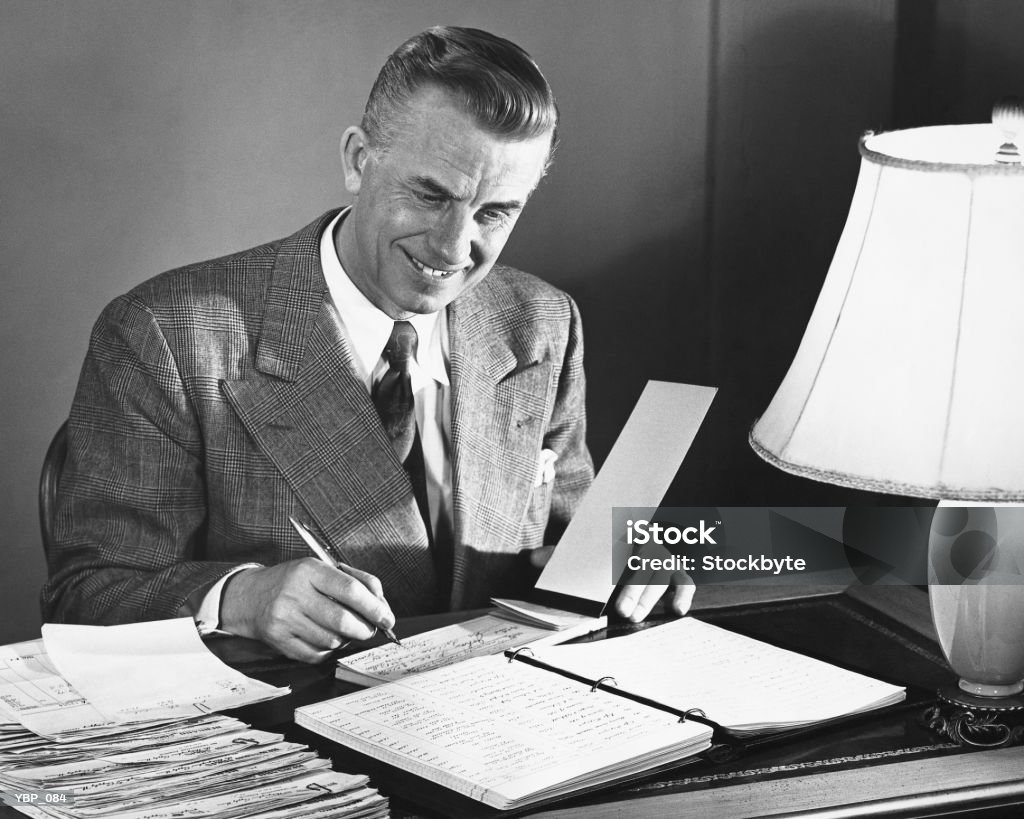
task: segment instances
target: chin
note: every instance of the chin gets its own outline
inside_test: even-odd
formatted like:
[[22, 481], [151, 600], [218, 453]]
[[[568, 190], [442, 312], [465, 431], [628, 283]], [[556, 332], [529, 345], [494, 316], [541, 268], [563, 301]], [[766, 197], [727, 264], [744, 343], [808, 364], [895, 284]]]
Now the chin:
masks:
[[430, 314], [438, 312], [446, 308], [453, 299], [426, 299], [409, 308], [407, 312], [417, 314]]
[[401, 306], [411, 312], [423, 314], [438, 312], [443, 309], [454, 300], [470, 288], [461, 283], [457, 286], [432, 289], [435, 292], [419, 292], [411, 294]]
[[395, 309], [404, 317], [415, 314], [427, 314], [436, 312], [443, 308], [451, 300], [415, 294], [411, 294], [400, 301], [396, 300], [392, 300]]

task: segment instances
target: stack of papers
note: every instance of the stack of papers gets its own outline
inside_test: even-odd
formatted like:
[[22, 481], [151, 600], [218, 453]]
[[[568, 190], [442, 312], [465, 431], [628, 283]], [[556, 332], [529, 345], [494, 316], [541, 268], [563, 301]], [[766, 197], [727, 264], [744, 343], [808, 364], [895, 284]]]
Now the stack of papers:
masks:
[[367, 777], [336, 773], [308, 747], [285, 741], [280, 735], [252, 729], [238, 720], [215, 715], [215, 711], [252, 704], [285, 694], [289, 689], [266, 685], [226, 666], [205, 648], [190, 618], [109, 627], [44, 625], [43, 639], [0, 646], [0, 801], [30, 816], [63, 819], [177, 819], [182, 816], [227, 818], [256, 816], [272, 819], [388, 816], [388, 801], [367, 785]]
[[43, 625], [43, 639], [0, 646], [0, 720], [19, 724], [30, 731], [59, 742], [106, 735], [159, 722], [189, 718], [263, 701], [288, 693], [288, 689], [271, 686], [247, 677], [224, 664], [205, 648], [190, 618], [109, 627], [62, 625]]
[[603, 616], [595, 618], [526, 601], [497, 598], [491, 598], [491, 603], [498, 608], [498, 616], [517, 622], [563, 633], [562, 639], [553, 642], [562, 642], [570, 638], [563, 635], [569, 631], [578, 631], [582, 627], [596, 626], [573, 636], [604, 628], [607, 624], [607, 618]]
[[320, 759], [308, 747], [284, 741], [280, 735], [251, 729], [236, 719], [210, 715], [110, 737], [99, 737], [62, 743], [22, 737], [9, 742], [0, 739], [0, 789], [6, 802], [29, 816], [75, 819], [172, 819], [183, 816], [290, 818], [307, 817], [387, 817], [387, 800], [367, 785], [367, 777], [332, 772], [328, 760]]

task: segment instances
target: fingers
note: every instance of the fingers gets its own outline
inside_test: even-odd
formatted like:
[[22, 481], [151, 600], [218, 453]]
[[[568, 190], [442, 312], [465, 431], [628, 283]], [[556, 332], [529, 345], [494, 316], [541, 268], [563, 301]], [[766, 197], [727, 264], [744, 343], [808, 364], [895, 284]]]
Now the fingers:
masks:
[[[326, 596], [315, 589], [309, 598], [303, 601], [301, 609], [297, 612], [297, 616], [289, 619], [289, 626], [295, 633], [304, 638], [326, 632], [334, 642], [341, 640], [367, 640], [373, 638], [377, 626], [352, 610], [346, 603]], [[321, 640], [320, 644], [325, 648], [333, 649], [338, 646]]]
[[[317, 569], [310, 580], [314, 588], [331, 602], [339, 603], [346, 611], [345, 624], [358, 630], [370, 629], [367, 634], [351, 634], [358, 639], [370, 639], [374, 627], [389, 628], [394, 627], [395, 617], [384, 598], [380, 581], [373, 575], [354, 569], [338, 570], [316, 561]], [[316, 610], [324, 611], [322, 606]]]
[[281, 640], [280, 650], [291, 658], [305, 662], [318, 663], [331, 658], [333, 654], [356, 641], [355, 639], [341, 637], [333, 631], [322, 627], [309, 619], [293, 622], [293, 632]]
[[274, 646], [289, 658], [309, 663], [318, 663], [324, 661], [335, 651], [345, 646], [352, 641], [340, 637], [308, 621], [305, 625], [301, 621], [293, 624], [296, 628], [293, 632], [280, 634], [274, 638]]
[[645, 618], [667, 589], [667, 584], [650, 584], [645, 586], [637, 585], [628, 585], [624, 587], [616, 602], [616, 609], [619, 614], [633, 622], [640, 622]]
[[381, 592], [379, 580], [363, 571], [354, 576], [314, 559], [303, 559], [260, 569], [249, 569], [232, 576], [224, 588], [221, 603], [221, 627], [235, 634], [261, 640], [289, 657], [307, 662], [319, 662], [325, 658], [325, 653], [340, 648], [346, 641], [371, 639], [379, 626], [390, 627], [394, 625], [394, 616], [385, 601], [374, 592]]
[[[641, 622], [650, 612], [668, 588], [669, 584], [653, 582], [648, 577], [646, 585], [642, 582], [634, 582], [624, 586], [616, 600], [615, 607], [617, 614], [633, 622]], [[678, 572], [672, 575], [673, 592], [670, 605], [673, 612], [680, 616], [686, 614], [690, 608], [695, 591], [695, 587], [691, 578], [685, 572]]]
[[685, 615], [690, 609], [695, 592], [695, 584], [688, 574], [680, 572], [677, 577], [671, 601], [671, 608], [674, 613], [680, 616]]
[[619, 615], [633, 622], [640, 622], [646, 617], [668, 587], [671, 576], [665, 571], [655, 572], [649, 569], [637, 569], [624, 576], [622, 588], [617, 598], [615, 608]]

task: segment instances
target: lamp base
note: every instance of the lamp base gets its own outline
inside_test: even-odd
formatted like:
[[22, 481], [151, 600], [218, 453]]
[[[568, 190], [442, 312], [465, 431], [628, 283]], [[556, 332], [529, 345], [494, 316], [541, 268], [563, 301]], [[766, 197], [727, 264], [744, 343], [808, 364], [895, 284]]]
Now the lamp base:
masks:
[[938, 703], [924, 712], [922, 719], [929, 729], [959, 745], [983, 748], [1005, 747], [1024, 743], [1024, 696], [988, 697], [977, 696], [964, 691], [955, 685], [947, 685], [937, 690]]
[[991, 699], [1004, 699], [1018, 695], [1024, 690], [1024, 681], [1006, 685], [997, 685], [972, 682], [962, 678], [958, 682], [961, 691], [976, 697]]

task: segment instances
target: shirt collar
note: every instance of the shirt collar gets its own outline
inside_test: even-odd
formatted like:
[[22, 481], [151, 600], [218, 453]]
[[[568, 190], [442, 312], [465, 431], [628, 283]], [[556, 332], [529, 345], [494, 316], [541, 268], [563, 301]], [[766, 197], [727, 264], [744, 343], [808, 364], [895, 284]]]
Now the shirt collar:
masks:
[[[394, 320], [370, 302], [351, 280], [341, 264], [334, 241], [335, 229], [348, 212], [346, 207], [328, 225], [321, 237], [320, 246], [321, 265], [331, 298], [337, 309], [354, 357], [359, 375], [369, 386], [385, 345], [392, 331]], [[426, 376], [444, 386], [449, 386], [447, 366], [448, 340], [446, 309], [436, 313], [412, 316], [409, 320], [417, 331], [418, 339], [416, 366], [412, 373], [414, 389], [418, 388], [417, 381]]]

